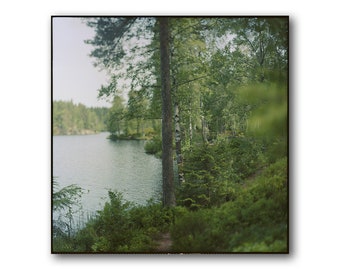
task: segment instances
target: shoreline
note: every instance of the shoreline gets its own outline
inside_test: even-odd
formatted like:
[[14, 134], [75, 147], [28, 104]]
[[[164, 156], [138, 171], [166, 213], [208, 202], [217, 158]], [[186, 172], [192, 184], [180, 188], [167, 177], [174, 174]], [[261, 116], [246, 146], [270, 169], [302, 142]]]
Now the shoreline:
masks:
[[55, 134], [56, 133], [52, 133], [53, 136], [72, 136], [79, 135], [77, 136], [82, 135], [94, 135], [106, 132], [109, 132], [107, 131], [100, 131], [86, 130], [82, 130], [78, 132], [59, 133]]

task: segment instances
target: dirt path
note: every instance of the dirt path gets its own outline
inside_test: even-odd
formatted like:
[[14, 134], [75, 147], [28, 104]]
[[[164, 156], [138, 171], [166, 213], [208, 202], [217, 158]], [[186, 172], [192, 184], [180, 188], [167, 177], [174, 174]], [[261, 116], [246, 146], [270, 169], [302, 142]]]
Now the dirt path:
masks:
[[168, 233], [163, 233], [157, 241], [156, 240], [157, 246], [155, 250], [157, 252], [171, 252], [172, 241], [171, 238], [169, 231]]

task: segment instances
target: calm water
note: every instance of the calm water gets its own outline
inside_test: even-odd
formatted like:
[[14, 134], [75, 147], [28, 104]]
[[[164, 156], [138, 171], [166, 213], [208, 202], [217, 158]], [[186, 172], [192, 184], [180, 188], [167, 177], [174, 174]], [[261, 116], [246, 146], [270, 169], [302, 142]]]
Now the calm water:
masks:
[[108, 200], [108, 190], [116, 190], [122, 192], [125, 199], [139, 204], [144, 204], [151, 198], [159, 201], [161, 197], [161, 185], [162, 181], [161, 172], [161, 161], [153, 156], [144, 153], [144, 141], [120, 141], [114, 142], [106, 139], [109, 133], [103, 133], [95, 135], [71, 136], [53, 136], [53, 174], [61, 187], [72, 184], [76, 184], [86, 190], [82, 201], [84, 213], [92, 213], [103, 208], [104, 203]]

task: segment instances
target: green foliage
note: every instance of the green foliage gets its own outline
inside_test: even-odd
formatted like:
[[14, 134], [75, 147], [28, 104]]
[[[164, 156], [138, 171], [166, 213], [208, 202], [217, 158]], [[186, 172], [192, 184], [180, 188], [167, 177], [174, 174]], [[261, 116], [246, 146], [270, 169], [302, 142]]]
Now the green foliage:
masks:
[[[236, 136], [241, 133], [245, 134], [261, 119], [268, 118], [260, 125], [271, 127], [261, 129], [266, 136], [271, 136], [272, 129], [281, 128], [280, 122], [276, 121], [277, 117], [286, 117], [285, 106], [279, 106], [268, 99], [268, 105], [272, 109], [260, 111], [258, 105], [243, 99], [239, 89], [250, 85], [259, 88], [268, 83], [287, 83], [288, 51], [288, 17], [266, 18], [261, 17], [237, 18], [182, 18], [170, 19], [171, 80], [173, 101], [179, 105], [181, 133], [184, 148], [192, 144], [197, 132], [207, 133], [202, 135], [212, 142], [221, 134]], [[100, 96], [112, 97], [124, 91], [128, 92], [129, 99], [125, 110], [127, 120], [135, 120], [122, 127], [112, 127], [111, 132], [115, 138], [136, 138], [143, 137], [143, 121], [148, 118], [161, 118], [159, 27], [157, 18], [149, 17], [125, 17], [95, 18], [87, 19], [87, 24], [96, 31], [95, 38], [86, 42], [94, 47], [91, 54], [97, 64], [113, 74], [108, 86], [100, 90]], [[120, 79], [125, 79], [130, 82], [122, 85], [116, 82]], [[267, 95], [276, 91], [268, 91], [259, 94]], [[283, 94], [282, 99], [287, 101], [287, 96]], [[120, 135], [122, 129], [126, 133]], [[284, 88], [284, 94], [288, 91]]]
[[97, 233], [97, 238], [93, 247], [95, 252], [101, 252], [106, 251], [108, 252], [117, 250], [123, 243], [127, 243], [127, 239], [131, 237], [131, 233], [132, 233], [129, 229], [128, 216], [127, 209], [129, 209], [130, 205], [128, 202], [123, 202], [121, 194], [114, 192], [109, 191], [109, 197], [110, 201], [106, 203], [103, 210], [99, 211], [98, 217], [96, 221]]
[[81, 188], [79, 186], [75, 185], [70, 185], [58, 190], [57, 190], [59, 187], [58, 183], [54, 180], [53, 181], [53, 195], [52, 193], [53, 209], [54, 211], [63, 210], [68, 208], [73, 205], [78, 204], [79, 204], [79, 200], [83, 192]]
[[197, 212], [186, 211], [184, 215], [177, 218], [176, 222], [171, 231], [172, 238], [174, 242], [172, 247], [175, 252], [210, 252], [216, 249], [210, 246], [208, 241], [209, 234], [208, 230], [212, 221], [211, 218], [211, 211], [201, 210]]
[[180, 187], [178, 191], [178, 195], [180, 203], [192, 209], [199, 207], [209, 207], [219, 205], [226, 201], [232, 200], [235, 196], [235, 192], [238, 183], [242, 183], [259, 169], [263, 164], [263, 157], [261, 151], [261, 145], [255, 141], [244, 137], [221, 137], [212, 145], [206, 144], [196, 145], [184, 153], [185, 161], [183, 169], [185, 181]]
[[152, 252], [155, 248], [155, 240], [161, 232], [165, 232], [169, 230], [170, 226], [174, 218], [174, 214], [172, 210], [163, 208], [161, 204], [155, 203], [150, 200], [146, 206], [136, 206], [129, 202], [124, 201], [121, 193], [109, 191], [109, 200], [105, 205], [103, 210], [98, 211], [97, 216], [92, 218], [83, 229], [79, 230], [74, 236], [66, 239], [61, 237], [55, 237], [55, 252], [97, 252], [101, 253], [142, 252]]
[[238, 98], [240, 103], [247, 104], [253, 108], [251, 115], [248, 119], [248, 124], [247, 135], [254, 137], [263, 142], [266, 154], [270, 163], [272, 163], [281, 158], [287, 156], [288, 132], [288, 111], [287, 84], [278, 81], [274, 83], [256, 84], [240, 88]]
[[[93, 49], [90, 55], [95, 61], [95, 66], [105, 69], [111, 73], [111, 80], [107, 86], [102, 86], [99, 92], [99, 97], [104, 97], [109, 98], [115, 95], [122, 90], [140, 90], [140, 85], [153, 85], [155, 78], [155, 71], [149, 61], [153, 55], [153, 51], [149, 47], [152, 40], [157, 39], [154, 35], [155, 25], [156, 19], [151, 17], [94, 17], [86, 19], [87, 25], [95, 30], [95, 37], [91, 40], [87, 40], [86, 43], [92, 45]], [[120, 79], [125, 79], [129, 80], [129, 84], [119, 84]]]
[[162, 146], [162, 142], [160, 136], [156, 136], [152, 139], [150, 140], [145, 143], [144, 148], [146, 153], [149, 154], [153, 154], [159, 157], [161, 156]]
[[119, 95], [115, 96], [113, 101], [112, 106], [109, 111], [108, 120], [108, 130], [112, 133], [110, 134], [114, 134], [118, 137], [123, 131], [123, 121], [125, 117], [126, 113], [126, 111], [125, 107], [123, 103], [124, 101]]
[[238, 190], [234, 200], [229, 202], [224, 203], [221, 207], [208, 209], [201, 209], [194, 212], [188, 211], [176, 218], [176, 222], [172, 227], [173, 250], [179, 252], [287, 252], [287, 240], [288, 213], [287, 178], [287, 159], [282, 159], [265, 169], [256, 179], [250, 180], [246, 183], [246, 186]]
[[262, 166], [264, 157], [262, 156], [262, 152], [261, 144], [255, 140], [251, 138], [243, 137], [234, 137], [226, 139], [227, 141], [222, 140], [217, 146], [216, 152], [222, 155], [221, 159], [225, 161], [230, 162], [231, 166], [234, 176], [233, 180], [237, 182], [240, 181], [244, 181], [248, 177], [254, 173], [258, 168]]
[[53, 101], [53, 135], [63, 135], [86, 134], [90, 134], [107, 130], [106, 129], [106, 120], [108, 109], [106, 108], [88, 108], [81, 104], [74, 104], [71, 100], [70, 102], [60, 101]]
[[131, 91], [129, 94], [129, 99], [126, 105], [123, 98], [119, 95], [115, 95], [107, 120], [108, 124], [108, 131], [111, 133], [110, 138], [113, 140], [149, 140], [156, 136], [160, 133], [160, 124], [158, 120], [154, 119], [148, 119], [150, 111], [148, 110], [149, 102], [144, 91], [140, 90], [141, 91]]
[[72, 247], [71, 242], [71, 238], [74, 234], [76, 230], [74, 227], [74, 214], [80, 211], [81, 207], [80, 200], [83, 193], [83, 189], [76, 185], [72, 185], [59, 189], [59, 185], [53, 177], [52, 183], [53, 187], [52, 200], [53, 215], [52, 224], [53, 229], [52, 233], [53, 245], [53, 251], [57, 252], [61, 250], [65, 251], [69, 251]]

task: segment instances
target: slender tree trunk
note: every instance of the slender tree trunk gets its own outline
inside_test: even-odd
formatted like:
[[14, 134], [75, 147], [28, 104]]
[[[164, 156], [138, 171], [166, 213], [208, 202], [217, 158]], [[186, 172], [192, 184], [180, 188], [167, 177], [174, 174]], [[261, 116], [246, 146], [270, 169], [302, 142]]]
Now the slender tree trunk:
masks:
[[203, 117], [205, 116], [201, 116], [202, 128], [202, 139], [204, 143], [208, 143], [207, 135], [208, 129], [205, 118]]
[[166, 17], [159, 17], [160, 29], [160, 38], [161, 72], [162, 98], [162, 167], [163, 189], [163, 206], [168, 207], [175, 206], [176, 204], [174, 189], [174, 176], [173, 169], [172, 146], [172, 111], [170, 80], [170, 62], [169, 39], [169, 27], [168, 23], [169, 19]]
[[180, 163], [182, 162], [181, 149], [181, 136], [180, 131], [181, 133], [180, 126], [180, 122], [179, 109], [178, 102], [175, 102], [174, 108], [175, 130], [175, 138], [176, 148], [177, 162]]
[[192, 119], [190, 114], [189, 119], [189, 131], [190, 145], [192, 145], [193, 134]]
[[189, 122], [189, 141], [191, 147], [192, 144], [193, 134], [192, 119], [192, 111], [191, 100], [190, 102], [190, 107]]
[[182, 167], [183, 163], [183, 159], [181, 149], [181, 138], [180, 119], [180, 115], [178, 102], [175, 102], [174, 108], [175, 114], [174, 116], [175, 120], [175, 135], [176, 151], [178, 170], [178, 178], [180, 183], [184, 182], [184, 176]]
[[207, 135], [208, 129], [205, 118], [203, 115], [203, 102], [201, 96], [200, 99], [200, 109], [202, 113], [201, 118], [202, 135], [202, 139], [204, 143], [207, 143], [208, 142]]
[[[175, 141], [176, 159], [178, 168], [177, 173], [178, 179], [181, 184], [184, 180], [182, 165], [183, 159], [182, 161], [181, 146], [181, 138], [180, 117], [180, 113], [179, 102], [177, 94], [176, 77], [178, 73], [176, 69], [172, 69], [171, 71], [172, 75], [172, 79], [173, 95], [175, 100], [174, 103], [174, 112], [175, 132]], [[173, 56], [172, 52], [170, 56]]]

